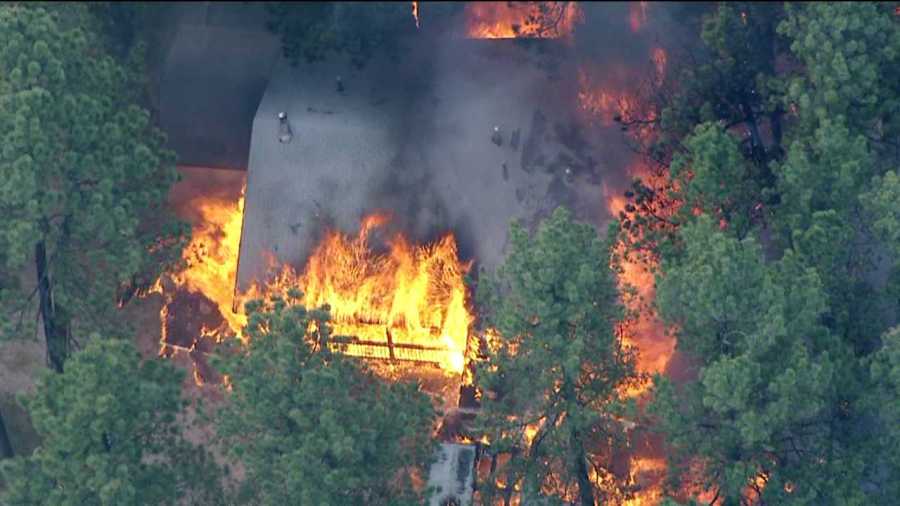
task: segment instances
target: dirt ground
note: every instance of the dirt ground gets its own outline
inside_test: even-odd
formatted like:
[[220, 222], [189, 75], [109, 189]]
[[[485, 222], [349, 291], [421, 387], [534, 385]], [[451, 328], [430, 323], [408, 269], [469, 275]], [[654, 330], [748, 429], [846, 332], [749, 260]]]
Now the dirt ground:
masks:
[[0, 344], [0, 409], [15, 453], [19, 455], [31, 453], [37, 446], [39, 442], [26, 412], [16, 398], [17, 394], [24, 393], [32, 390], [37, 373], [44, 366], [45, 354], [45, 347], [42, 342], [36, 339], [24, 341], [11, 341]]

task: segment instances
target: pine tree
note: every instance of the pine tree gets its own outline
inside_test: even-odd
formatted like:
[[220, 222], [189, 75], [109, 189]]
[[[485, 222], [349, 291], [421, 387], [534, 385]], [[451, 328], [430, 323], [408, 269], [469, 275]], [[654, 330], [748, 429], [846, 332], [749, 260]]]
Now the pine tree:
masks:
[[[37, 270], [37, 288], [30, 298], [8, 282], [3, 293], [10, 302], [7, 307], [23, 311], [36, 293], [38, 297], [50, 366], [60, 372], [70, 351], [71, 335], [87, 335], [78, 329], [112, 330], [118, 289], [140, 275], [152, 280], [160, 267], [177, 254], [175, 246], [185, 229], [167, 218], [164, 207], [169, 187], [177, 178], [172, 154], [163, 149], [163, 135], [150, 125], [148, 113], [134, 105], [133, 76], [106, 54], [96, 35], [86, 28], [85, 4], [67, 4], [50, 12], [39, 6], [7, 3], [0, 7], [0, 120], [4, 148], [0, 152], [0, 209], [5, 217], [0, 224], [0, 268], [11, 281], [31, 261]], [[21, 327], [6, 324], [3, 334], [21, 334]], [[147, 220], [151, 216], [164, 219]]]
[[269, 505], [296, 504], [342, 505], [349, 504], [388, 505], [421, 505], [424, 491], [413, 487], [413, 479], [425, 479], [435, 444], [431, 436], [435, 413], [430, 399], [413, 383], [384, 383], [353, 358], [330, 353], [327, 344], [330, 334], [327, 311], [308, 311], [297, 303], [299, 293], [285, 299], [247, 304], [249, 320], [245, 333], [248, 343], [224, 349], [218, 365], [227, 378], [227, 402], [217, 416], [216, 430], [224, 449], [243, 464], [247, 474], [237, 497], [240, 502]]
[[479, 367], [476, 377], [483, 396], [477, 427], [490, 440], [488, 451], [494, 455], [507, 454], [511, 459], [495, 468], [479, 489], [487, 505], [502, 498], [509, 501], [514, 489], [520, 491], [523, 504], [557, 501], [575, 502], [585, 506], [622, 496], [611, 472], [612, 455], [624, 444], [624, 429], [620, 418], [626, 410], [620, 391], [634, 379], [633, 357], [623, 349], [614, 333], [614, 324], [622, 314], [610, 261], [610, 251], [590, 225], [573, 222], [568, 212], [561, 207], [541, 225], [533, 238], [519, 225], [512, 226], [510, 252], [496, 276], [479, 282], [481, 305], [487, 308], [486, 323], [499, 333], [485, 363]]
[[[657, 305], [663, 318], [677, 330], [679, 349], [699, 365], [697, 377], [678, 385], [658, 377], [654, 412], [672, 450], [673, 481], [691, 477], [690, 464], [703, 467], [704, 486], [726, 504], [891, 504], [896, 501], [897, 463], [889, 449], [897, 445], [896, 418], [890, 407], [900, 402], [892, 374], [896, 344], [895, 315], [900, 299], [900, 185], [897, 178], [900, 33], [892, 7], [888, 4], [812, 3], [774, 6], [775, 50], [782, 64], [765, 67], [754, 89], [765, 93], [764, 108], [772, 143], [763, 166], [744, 147], [756, 134], [743, 135], [716, 106], [705, 116], [672, 108], [660, 124], [663, 140], [678, 140], [670, 166], [670, 200], [682, 204], [655, 251], [662, 262], [657, 279]], [[736, 13], [732, 5], [723, 5], [705, 23], [704, 40], [722, 50], [698, 65], [698, 70], [724, 58], [726, 63], [746, 45], [745, 29], [721, 30]], [[674, 103], [719, 103], [723, 93], [746, 89], [739, 73], [724, 72], [720, 89], [707, 89], [704, 80], [686, 84]], [[643, 205], [634, 209], [642, 226], [653, 218]], [[764, 37], [761, 58], [772, 48]], [[755, 15], [748, 9], [746, 27]]]
[[134, 346], [124, 340], [95, 338], [70, 359], [64, 372], [44, 371], [33, 394], [24, 396], [23, 401], [42, 443], [33, 455], [4, 461], [0, 465], [6, 488], [0, 494], [0, 503], [11, 505], [148, 505], [171, 504], [182, 498], [195, 503], [214, 504], [217, 500], [217, 469], [204, 450], [186, 442], [183, 436], [184, 421], [182, 417], [185, 402], [181, 397], [182, 373], [166, 362], [156, 359], [142, 361]]
[[[700, 361], [699, 377], [678, 390], [666, 379], [658, 378], [654, 411], [673, 451], [671, 457], [684, 472], [692, 459], [702, 462], [704, 473], [727, 504], [738, 504], [743, 497], [774, 504], [820, 504], [824, 502], [852, 503], [861, 499], [859, 486], [852, 481], [860, 479], [865, 432], [858, 426], [858, 413], [845, 404], [845, 395], [860, 388], [852, 378], [853, 353], [820, 322], [827, 307], [822, 285], [816, 270], [804, 265], [799, 256], [789, 252], [779, 261], [767, 265], [755, 240], [748, 238], [740, 241], [723, 233], [707, 216], [703, 216], [682, 230], [686, 253], [675, 262], [664, 264], [658, 283], [657, 303], [666, 322], [678, 326], [678, 347]], [[766, 480], [763, 487], [756, 479]]]

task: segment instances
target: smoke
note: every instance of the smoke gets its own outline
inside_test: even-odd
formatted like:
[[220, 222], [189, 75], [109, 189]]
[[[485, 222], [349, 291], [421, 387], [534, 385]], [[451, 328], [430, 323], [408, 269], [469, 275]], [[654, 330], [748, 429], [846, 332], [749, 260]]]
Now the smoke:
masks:
[[246, 182], [246, 173], [242, 171], [228, 170], [219, 170], [200, 167], [179, 166], [180, 181], [172, 187], [168, 197], [171, 209], [181, 218], [193, 224], [203, 221], [200, 210], [194, 201], [196, 197], [226, 201], [237, 201]]
[[[618, 127], [599, 122], [579, 105], [579, 72], [586, 72], [600, 85], [623, 91], [637, 91], [640, 80], [652, 72], [651, 50], [659, 44], [660, 27], [666, 22], [661, 5], [649, 6], [642, 29], [633, 32], [628, 19], [634, 4], [584, 3], [584, 20], [571, 40], [471, 40], [463, 38], [465, 18], [461, 15], [441, 26], [428, 20], [428, 3], [420, 7], [422, 28], [400, 62], [379, 55], [360, 70], [339, 59], [292, 68], [285, 60], [278, 63], [254, 121], [238, 283], [241, 288], [265, 275], [267, 251], [281, 261], [301, 267], [326, 228], [336, 227], [350, 234], [357, 230], [362, 217], [378, 210], [392, 214], [392, 226], [419, 241], [429, 241], [449, 231], [456, 235], [462, 257], [493, 270], [504, 258], [509, 222], [516, 219], [532, 226], [559, 205], [570, 207], [578, 218], [601, 227], [608, 221], [604, 190], [621, 192], [629, 180], [627, 169], [635, 160]], [[287, 112], [294, 136], [290, 144], [278, 143], [278, 112]], [[495, 126], [499, 129], [500, 146], [491, 141]], [[343, 91], [335, 84], [340, 75]]]

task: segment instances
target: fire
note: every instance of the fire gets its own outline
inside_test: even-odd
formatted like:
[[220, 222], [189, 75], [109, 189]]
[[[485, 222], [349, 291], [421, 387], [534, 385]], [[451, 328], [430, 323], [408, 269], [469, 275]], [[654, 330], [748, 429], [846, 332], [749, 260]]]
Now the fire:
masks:
[[640, 311], [636, 321], [622, 322], [618, 329], [624, 344], [636, 347], [638, 351], [636, 367], [639, 373], [651, 374], [664, 372], [674, 350], [675, 343], [674, 339], [666, 335], [664, 326], [652, 315], [647, 313], [645, 308], [639, 306], [652, 300], [654, 293], [654, 277], [645, 266], [633, 260], [625, 260], [622, 264], [623, 271], [619, 281], [621, 285], [628, 285], [636, 289], [636, 296], [627, 298], [625, 302], [628, 309]]
[[689, 497], [693, 498], [701, 504], [708, 504], [711, 506], [719, 506], [723, 503], [723, 499], [719, 490], [714, 484], [707, 481], [705, 477], [709, 475], [709, 470], [705, 466], [704, 462], [698, 459], [692, 459], [687, 464], [687, 468], [686, 472], [682, 477], [682, 481], [679, 494], [685, 497]]
[[[675, 338], [667, 334], [664, 326], [649, 309], [649, 304], [655, 295], [654, 276], [650, 270], [651, 266], [645, 264], [638, 259], [624, 256], [625, 244], [620, 242], [615, 246], [617, 254], [622, 258], [620, 266], [622, 270], [618, 279], [621, 289], [628, 285], [635, 290], [634, 295], [626, 296], [624, 301], [626, 308], [637, 315], [636, 319], [618, 323], [617, 332], [624, 344], [637, 348], [638, 353], [636, 366], [639, 373], [651, 374], [664, 372], [675, 349]], [[607, 208], [612, 216], [617, 216], [626, 209], [627, 202], [623, 195], [611, 193], [608, 188], [604, 188], [607, 200]], [[631, 176], [651, 180], [652, 176], [643, 164], [637, 164], [628, 171]], [[630, 395], [636, 396], [643, 393], [649, 385], [645, 384], [629, 391]]]
[[655, 78], [657, 85], [661, 83], [665, 76], [668, 62], [668, 56], [664, 48], [656, 47], [651, 50], [651, 59], [654, 65], [654, 68], [656, 73]]
[[623, 506], [648, 506], [659, 504], [663, 497], [662, 490], [656, 485], [666, 474], [666, 464], [664, 459], [660, 458], [632, 457], [629, 466], [629, 482], [634, 489], [634, 496], [624, 501]]
[[[631, 135], [645, 142], [651, 139], [654, 134], [652, 126], [658, 115], [651, 102], [646, 103], [639, 98], [651, 90], [659, 89], [664, 84], [668, 63], [668, 55], [664, 48], [655, 47], [650, 50], [647, 61], [650, 65], [647, 69], [648, 77], [639, 66], [606, 65], [602, 68], [592, 68], [586, 65], [578, 69], [578, 105], [587, 114], [589, 123], [598, 123], [603, 126], [611, 126], [618, 121], [628, 125]], [[636, 87], [634, 83], [643, 83]]]
[[534, 439], [539, 431], [542, 427], [544, 422], [543, 418], [537, 422], [525, 426], [524, 433], [524, 437], [527, 448], [530, 448]]
[[242, 328], [247, 323], [244, 314], [231, 311], [235, 285], [236, 267], [243, 221], [244, 195], [245, 190], [242, 190], [238, 201], [234, 202], [219, 198], [201, 197], [191, 203], [198, 210], [201, 218], [192, 228], [192, 240], [181, 255], [187, 267], [172, 276], [172, 281], [178, 286], [193, 292], [202, 293], [216, 305], [229, 328], [236, 331]]
[[243, 214], [244, 192], [236, 202], [225, 199], [200, 197], [190, 202], [201, 218], [193, 227], [192, 240], [183, 252], [184, 268], [156, 284], [155, 291], [163, 294], [166, 302], [160, 313], [162, 325], [162, 353], [171, 353], [179, 347], [172, 344], [178, 338], [168, 335], [167, 326], [171, 304], [178, 291], [201, 294], [215, 305], [224, 320], [223, 327], [216, 329], [203, 328], [199, 336], [190, 336], [195, 345], [185, 351], [193, 352], [200, 340], [221, 341], [227, 334], [240, 336], [247, 319], [242, 310], [244, 302], [297, 288], [304, 294], [302, 303], [308, 307], [330, 306], [334, 334], [331, 349], [360, 357], [431, 363], [450, 373], [461, 373], [464, 369], [469, 331], [473, 318], [468, 306], [468, 294], [463, 278], [470, 265], [458, 261], [456, 239], [450, 233], [430, 245], [413, 246], [402, 234], [396, 234], [387, 241], [389, 252], [377, 255], [369, 246], [370, 233], [387, 223], [385, 215], [366, 216], [357, 237], [351, 237], [336, 231], [329, 231], [310, 257], [303, 271], [299, 273], [289, 266], [280, 266], [271, 281], [253, 286], [243, 294], [234, 291]]
[[610, 84], [604, 84], [598, 85], [583, 68], [578, 71], [578, 81], [579, 85], [578, 100], [581, 109], [587, 113], [592, 120], [598, 120], [600, 124], [607, 127], [613, 125], [616, 120], [630, 121], [637, 113], [637, 102], [635, 97], [632, 93], [625, 91], [620, 91]]
[[413, 1], [412, 3], [411, 1], [412, 7], [412, 15], [414, 19], [416, 27], [418, 30], [420, 28], [419, 17], [419, 6], [417, 1]]
[[583, 12], [576, 2], [469, 2], [466, 6], [467, 37], [478, 39], [539, 38], [565, 38], [573, 35], [576, 24], [583, 22]]
[[463, 373], [469, 332], [473, 317], [467, 306], [467, 293], [463, 278], [469, 267], [458, 260], [455, 238], [449, 234], [431, 244], [415, 247], [401, 234], [395, 234], [388, 242], [389, 252], [377, 255], [369, 246], [369, 233], [385, 224], [386, 218], [380, 215], [372, 215], [364, 219], [358, 236], [351, 237], [336, 231], [329, 232], [310, 257], [303, 272], [299, 274], [287, 265], [268, 285], [254, 287], [241, 298], [246, 299], [298, 287], [303, 293], [303, 303], [308, 307], [330, 306], [334, 335], [351, 337], [346, 340], [334, 339], [332, 347], [347, 354], [362, 357], [435, 363], [448, 372]]
[[[163, 305], [159, 314], [161, 326], [160, 356], [172, 357], [183, 353], [192, 358], [194, 384], [201, 386], [205, 383], [199, 361], [205, 349], [197, 344], [220, 341], [229, 331], [242, 328], [246, 322], [244, 315], [230, 311], [235, 279], [235, 266], [239, 248], [243, 214], [244, 193], [242, 189], [237, 200], [212, 196], [201, 196], [190, 199], [187, 206], [196, 214], [191, 240], [182, 253], [183, 266], [179, 271], [158, 279], [148, 294], [157, 293], [163, 295]], [[211, 324], [213, 320], [203, 315], [189, 315], [204, 320], [199, 327], [188, 325], [184, 328], [170, 329], [170, 324], [179, 319], [179, 313], [172, 314], [173, 309], [184, 303], [183, 294], [198, 294], [205, 298], [216, 308], [224, 322]], [[191, 331], [196, 335], [177, 335]], [[185, 312], [190, 313], [193, 308], [185, 308]]]
[[751, 504], [759, 502], [761, 496], [769, 481], [769, 476], [767, 472], [760, 472], [748, 481], [750, 482], [744, 490], [743, 495], [746, 501]]
[[647, 23], [647, 10], [648, 6], [646, 1], [640, 1], [638, 2], [631, 2], [629, 10], [629, 24], [632, 32], [637, 33]]
[[[614, 246], [614, 253], [618, 257], [621, 270], [618, 277], [618, 283], [623, 295], [623, 302], [630, 316], [616, 324], [616, 333], [623, 345], [636, 351], [636, 368], [641, 381], [624, 385], [621, 394], [641, 400], [651, 385], [647, 375], [666, 372], [676, 344], [674, 337], [657, 317], [651, 306], [655, 293], [655, 280], [652, 272], [653, 260], [626, 254], [628, 246], [623, 239]], [[624, 504], [631, 506], [650, 506], [659, 504], [662, 500], [662, 485], [666, 473], [665, 460], [655, 451], [652, 456], [631, 455], [629, 479], [632, 495]], [[612, 191], [604, 185], [607, 209], [611, 215], [621, 217], [634, 210], [624, 194]], [[642, 162], [629, 167], [628, 174], [633, 177], [639, 177], [649, 186], [655, 188], [664, 186], [665, 178], [653, 173]]]

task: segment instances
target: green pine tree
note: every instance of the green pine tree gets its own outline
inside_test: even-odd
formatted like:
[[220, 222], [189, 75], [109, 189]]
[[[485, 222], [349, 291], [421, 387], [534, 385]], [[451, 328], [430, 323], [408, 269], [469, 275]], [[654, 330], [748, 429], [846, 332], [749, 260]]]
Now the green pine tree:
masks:
[[[890, 4], [812, 3], [771, 7], [777, 34], [774, 47], [763, 37], [763, 59], [773, 47], [782, 64], [760, 67], [747, 59], [748, 68], [763, 68], [754, 91], [765, 93], [763, 123], [769, 133], [764, 166], [744, 148], [755, 135], [745, 122], [746, 137], [714, 106], [707, 116], [671, 114], [661, 122], [662, 139], [678, 140], [672, 155], [670, 201], [683, 203], [661, 240], [651, 244], [661, 261], [656, 300], [661, 316], [677, 329], [679, 350], [698, 364], [698, 377], [680, 385], [658, 377], [653, 411], [671, 449], [673, 488], [690, 475], [689, 463], [703, 466], [703, 485], [727, 504], [894, 504], [898, 482], [894, 407], [900, 400], [892, 374], [896, 344], [895, 316], [900, 300], [900, 184], [897, 177], [898, 59], [900, 55], [900, 28]], [[733, 5], [723, 5], [705, 22], [704, 41], [724, 50], [696, 65], [697, 70], [746, 47], [745, 28], [721, 30], [724, 21], [738, 19]], [[685, 83], [674, 103], [716, 103], [725, 91], [745, 89], [739, 73], [723, 72], [719, 89], [705, 89], [704, 80]], [[644, 205], [635, 208], [639, 233], [653, 217]], [[749, 28], [754, 11], [746, 11]]]
[[216, 467], [202, 448], [187, 443], [184, 437], [183, 401], [181, 397], [182, 373], [166, 362], [156, 359], [142, 361], [134, 346], [125, 340], [95, 338], [71, 357], [64, 372], [44, 371], [33, 394], [24, 395], [23, 402], [41, 439], [41, 445], [33, 455], [3, 461], [0, 468], [6, 488], [0, 492], [0, 503], [7, 505], [161, 505], [183, 500], [196, 504], [215, 504], [219, 502]]
[[502, 498], [509, 502], [514, 488], [520, 491], [523, 504], [553, 503], [575, 500], [585, 506], [623, 495], [610, 471], [613, 455], [624, 443], [622, 387], [635, 379], [633, 357], [622, 348], [614, 333], [614, 324], [622, 315], [608, 248], [590, 225], [573, 222], [568, 212], [560, 207], [540, 227], [533, 238], [519, 225], [512, 226], [510, 252], [496, 277], [481, 281], [479, 288], [482, 306], [487, 308], [486, 324], [499, 332], [498, 341], [475, 376], [483, 393], [477, 428], [490, 439], [489, 454], [511, 454], [509, 462], [495, 468], [479, 489], [487, 505]]
[[[133, 283], [137, 277], [153, 280], [161, 266], [173, 259], [185, 228], [168, 218], [164, 207], [168, 190], [177, 177], [172, 153], [163, 150], [163, 135], [150, 125], [149, 113], [134, 105], [133, 74], [121, 67], [105, 51], [97, 36], [87, 28], [85, 4], [65, 4], [51, 12], [39, 6], [7, 4], [0, 6], [0, 125], [4, 147], [0, 152], [0, 209], [5, 217], [0, 224], [0, 284], [9, 307], [22, 311], [37, 294], [51, 368], [61, 372], [74, 335], [87, 335], [80, 328], [105, 331], [122, 327], [109, 325], [115, 318], [116, 296], [122, 286]], [[31, 262], [37, 270], [37, 289], [28, 297], [11, 282]], [[21, 319], [5, 318], [1, 334], [22, 334]]]
[[330, 334], [327, 311], [308, 311], [296, 303], [300, 295], [295, 293], [286, 300], [248, 303], [247, 344], [225, 349], [219, 363], [220, 371], [228, 376], [227, 403], [217, 415], [216, 432], [229, 455], [242, 463], [247, 475], [237, 496], [238, 502], [269, 505], [296, 504], [335, 505], [359, 504], [376, 505], [421, 505], [424, 492], [413, 487], [413, 478], [425, 479], [434, 448], [432, 432], [435, 413], [430, 399], [413, 383], [384, 383], [354, 359], [330, 353], [327, 344]]
[[[827, 299], [816, 270], [804, 265], [799, 256], [789, 252], [780, 261], [766, 264], [756, 241], [750, 238], [740, 241], [725, 234], [705, 215], [681, 231], [686, 251], [676, 262], [664, 263], [658, 282], [657, 304], [665, 321], [678, 327], [678, 347], [700, 361], [699, 378], [678, 389], [665, 378], [658, 378], [653, 410], [672, 450], [671, 458], [683, 473], [692, 459], [702, 462], [705, 474], [726, 504], [739, 504], [743, 496], [773, 504], [854, 503], [862, 498], [857, 480], [861, 478], [861, 444], [865, 439], [858, 417], [843, 395], [860, 388], [852, 378], [854, 357], [849, 349], [821, 323]], [[758, 477], [764, 477], [768, 484], [749, 493]]]

